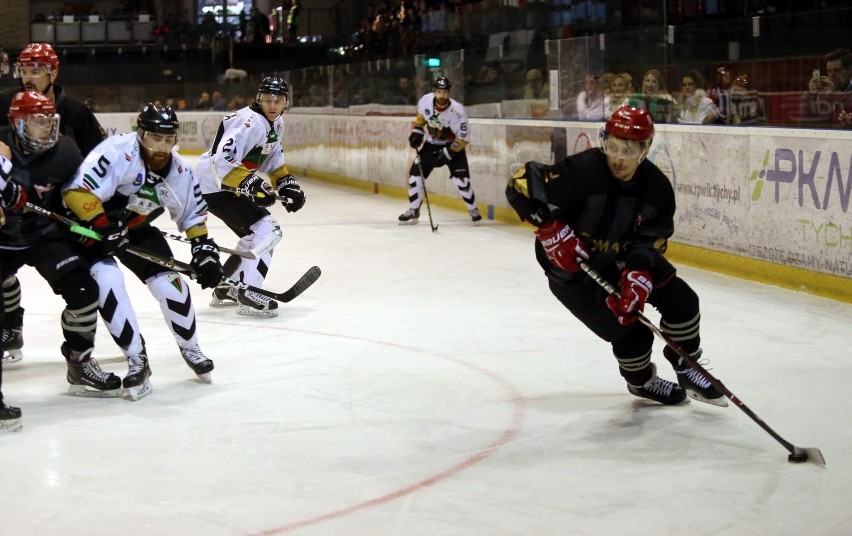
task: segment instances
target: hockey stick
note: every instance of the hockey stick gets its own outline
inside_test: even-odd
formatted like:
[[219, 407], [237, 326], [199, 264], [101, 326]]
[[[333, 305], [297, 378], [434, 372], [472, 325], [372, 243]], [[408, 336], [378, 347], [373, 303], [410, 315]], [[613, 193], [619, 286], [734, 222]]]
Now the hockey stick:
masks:
[[[257, 258], [251, 251], [241, 251], [219, 246], [220, 251], [248, 259], [255, 259]], [[191, 244], [191, 240], [183, 236], [174, 234], [161, 230], [161, 234], [167, 238], [184, 243]]]
[[[291, 287], [286, 291], [279, 293], [274, 292], [247, 284], [241, 281], [223, 277], [222, 282], [237, 288], [250, 291], [286, 303], [296, 298], [314, 283], [320, 277], [321, 273], [319, 267], [313, 266]], [[197, 273], [189, 264], [170, 258], [133, 246], [127, 246], [127, 252], [174, 271], [186, 275], [192, 279], [197, 279]], [[102, 240], [101, 235], [95, 231], [71, 219], [28, 202], [24, 206], [30, 210], [64, 224], [68, 226], [71, 231], [94, 240]]]
[[420, 151], [416, 149], [416, 156], [415, 161], [419, 170], [422, 183], [423, 183], [423, 188], [424, 198], [426, 203], [427, 211], [429, 219], [430, 227], [433, 233], [437, 231], [438, 226], [433, 223], [432, 213], [427, 190], [425, 183], [426, 178], [423, 173], [420, 155]]
[[[697, 370], [707, 378], [709, 382], [721, 392], [732, 402], [786, 449], [790, 452], [787, 460], [792, 463], [804, 463], [808, 461], [821, 466], [825, 466], [825, 460], [819, 448], [808, 448], [798, 447], [786, 440], [771, 428], [755, 413], [735, 395], [719, 380], [712, 375], [686, 352], [683, 348], [660, 330], [653, 322], [640, 312], [636, 312], [637, 319], [649, 329], [667, 345], [678, 354], [685, 364]], [[587, 264], [578, 258], [578, 263], [583, 271], [610, 295], [620, 299], [620, 293], [605, 279]]]

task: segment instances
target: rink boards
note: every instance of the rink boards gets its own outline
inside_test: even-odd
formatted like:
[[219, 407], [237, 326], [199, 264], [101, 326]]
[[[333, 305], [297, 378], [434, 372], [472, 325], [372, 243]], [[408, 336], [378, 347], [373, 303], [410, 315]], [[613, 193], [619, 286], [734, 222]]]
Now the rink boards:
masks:
[[[658, 125], [649, 157], [671, 178], [677, 199], [676, 231], [669, 254], [673, 259], [725, 273], [852, 302], [852, 221], [849, 210], [852, 181], [852, 131], [778, 128], [681, 125]], [[344, 184], [407, 198], [407, 178], [413, 152], [407, 142], [412, 117], [300, 113], [295, 109], [286, 115], [284, 141], [286, 160], [295, 174]], [[554, 162], [554, 155], [572, 154], [596, 145], [601, 123], [472, 118], [468, 158], [477, 199], [490, 218], [517, 223], [503, 193], [508, 177], [526, 161]], [[181, 112], [180, 152], [199, 154], [211, 144], [223, 114], [219, 112]], [[457, 191], [441, 168], [426, 183], [432, 203], [462, 208]], [[97, 114], [109, 135], [133, 130], [135, 114]]]

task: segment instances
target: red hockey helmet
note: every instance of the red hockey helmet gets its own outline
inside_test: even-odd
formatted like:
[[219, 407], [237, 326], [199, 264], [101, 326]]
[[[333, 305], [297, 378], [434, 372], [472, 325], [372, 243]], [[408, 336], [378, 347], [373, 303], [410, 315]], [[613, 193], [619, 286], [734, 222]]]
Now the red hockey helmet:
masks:
[[623, 105], [613, 112], [605, 124], [604, 131], [607, 136], [611, 135], [622, 139], [638, 141], [645, 141], [649, 146], [654, 134], [654, 120], [650, 113], [646, 110], [637, 108], [627, 105]]
[[19, 55], [17, 59], [15, 76], [20, 78], [19, 67], [44, 67], [51, 72], [56, 72], [59, 65], [59, 58], [52, 46], [47, 43], [32, 43], [26, 46]]
[[56, 112], [56, 106], [48, 97], [36, 91], [27, 90], [15, 94], [10, 104], [8, 114], [10, 123], [24, 148], [34, 153], [40, 153], [53, 147], [58, 142], [60, 117]]

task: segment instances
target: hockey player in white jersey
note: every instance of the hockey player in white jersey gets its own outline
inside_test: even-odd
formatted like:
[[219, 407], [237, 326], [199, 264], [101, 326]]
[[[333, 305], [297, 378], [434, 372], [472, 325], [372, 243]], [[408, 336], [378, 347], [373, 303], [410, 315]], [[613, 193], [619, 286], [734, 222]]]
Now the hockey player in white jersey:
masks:
[[399, 218], [400, 225], [417, 224], [424, 191], [424, 179], [428, 177], [433, 169], [446, 165], [449, 171], [451, 180], [458, 189], [473, 222], [478, 223], [482, 218], [476, 204], [474, 190], [471, 183], [466, 148], [470, 140], [470, 134], [468, 118], [463, 105], [450, 97], [451, 81], [443, 76], [434, 79], [432, 92], [422, 96], [418, 103], [415, 125], [409, 137], [410, 146], [418, 151], [419, 165], [416, 159], [409, 170], [409, 207]]
[[122, 384], [134, 400], [151, 392], [150, 368], [142, 336], [120, 272], [115, 265], [114, 255], [146, 285], [159, 303], [167, 325], [173, 334], [185, 362], [201, 380], [209, 383], [214, 365], [201, 351], [197, 338], [195, 313], [185, 279], [175, 272], [124, 251], [129, 244], [168, 258], [173, 256], [168, 244], [159, 230], [151, 225], [149, 214], [163, 206], [180, 229], [192, 242], [192, 265], [202, 288], [212, 288], [223, 279], [217, 244], [206, 234], [207, 207], [202, 198], [197, 178], [192, 170], [174, 149], [178, 138], [179, 121], [171, 107], [147, 104], [137, 118], [137, 132], [109, 137], [88, 154], [74, 178], [63, 189], [63, 199], [74, 214], [104, 237], [93, 248], [102, 258], [91, 267], [100, 287], [99, 308], [111, 334], [128, 358], [129, 371]]
[[[276, 195], [288, 212], [296, 212], [304, 206], [306, 198], [295, 177], [287, 170], [282, 147], [283, 131], [282, 114], [287, 107], [289, 90], [286, 80], [272, 75], [263, 79], [257, 91], [254, 103], [224, 117], [219, 127], [211, 148], [201, 156], [197, 168], [202, 193], [211, 213], [220, 218], [240, 239], [235, 249], [252, 253], [254, 258], [231, 255], [224, 265], [225, 276], [261, 288], [268, 272], [274, 248], [282, 238], [280, 226], [267, 209], [275, 203]], [[277, 316], [278, 302], [251, 291], [240, 290], [223, 283], [214, 289], [211, 306], [239, 305], [238, 313], [246, 316], [267, 317]], [[268, 182], [256, 173], [266, 173]]]

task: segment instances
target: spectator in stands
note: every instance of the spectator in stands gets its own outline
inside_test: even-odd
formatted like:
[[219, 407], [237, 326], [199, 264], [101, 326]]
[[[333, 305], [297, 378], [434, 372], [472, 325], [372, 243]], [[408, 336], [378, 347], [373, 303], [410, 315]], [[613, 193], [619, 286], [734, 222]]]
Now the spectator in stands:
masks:
[[218, 24], [212, 12], [208, 11], [205, 14], [200, 25], [200, 37], [204, 43], [211, 43], [215, 40], [218, 30]]
[[848, 111], [852, 112], [852, 52], [848, 49], [836, 49], [824, 56], [826, 73], [822, 75], [816, 69], [808, 83], [808, 91], [800, 97], [800, 119], [803, 123], [819, 126], [844, 126], [844, 120], [840, 118], [840, 112]]
[[731, 114], [725, 122], [726, 124], [737, 125], [759, 125], [764, 123], [765, 119], [765, 107], [762, 98], [759, 97], [757, 91], [749, 88], [749, 81], [747, 75], [741, 74], [734, 79], [731, 83]]
[[604, 91], [598, 75], [590, 74], [585, 77], [585, 88], [580, 93], [577, 98], [577, 105], [578, 119], [584, 121], [599, 121], [604, 119]]
[[211, 96], [211, 100], [212, 104], [211, 109], [213, 111], [227, 111], [227, 101], [222, 94], [218, 91], [214, 91]]
[[131, 16], [131, 12], [127, 8], [124, 1], [119, 1], [115, 9], [111, 12], [110, 16], [110, 20], [130, 20]]
[[298, 31], [299, 17], [301, 10], [301, 4], [300, 0], [294, 0], [288, 12], [286, 23], [287, 23], [288, 37], [289, 42], [294, 43], [298, 41]]
[[476, 80], [473, 81], [470, 87], [471, 104], [495, 103], [502, 102], [507, 96], [508, 92], [507, 77], [499, 61], [490, 61], [483, 66]]
[[642, 92], [630, 98], [630, 104], [638, 108], [646, 109], [653, 116], [655, 123], [669, 123], [673, 121], [674, 113], [674, 100], [667, 90], [665, 80], [661, 72], [656, 69], [650, 69], [645, 72], [642, 81]]
[[211, 109], [213, 104], [210, 98], [210, 94], [207, 92], [202, 92], [199, 98], [196, 102], [195, 107], [196, 110], [200, 110], [205, 111]]
[[612, 81], [615, 76], [615, 72], [604, 72], [600, 77], [599, 81], [602, 89], [605, 96], [610, 94], [612, 83]]
[[604, 117], [609, 117], [617, 109], [629, 102], [629, 95], [632, 94], [632, 77], [625, 73], [620, 73], [613, 76], [609, 94], [605, 96], [604, 103]]
[[269, 21], [268, 17], [256, 8], [252, 8], [251, 22], [252, 24], [252, 43], [258, 44], [259, 43], [266, 43], [266, 38], [270, 31], [269, 26]]
[[732, 101], [732, 91], [731, 87], [732, 77], [730, 70], [723, 66], [719, 66], [716, 71], [716, 85], [708, 90], [707, 95], [716, 105], [718, 112], [718, 116], [717, 121], [725, 124], [731, 124], [731, 119], [734, 113]]
[[248, 42], [248, 18], [246, 13], [243, 9], [239, 13], [238, 18], [239, 42]]
[[526, 74], [526, 84], [524, 90], [524, 99], [548, 99], [549, 95], [549, 86], [541, 71], [537, 69], [530, 69]]
[[706, 95], [706, 79], [696, 70], [691, 70], [682, 76], [682, 93], [681, 100], [679, 104], [678, 119], [678, 123], [705, 124], [715, 123], [718, 116], [717, 108], [712, 101]]

